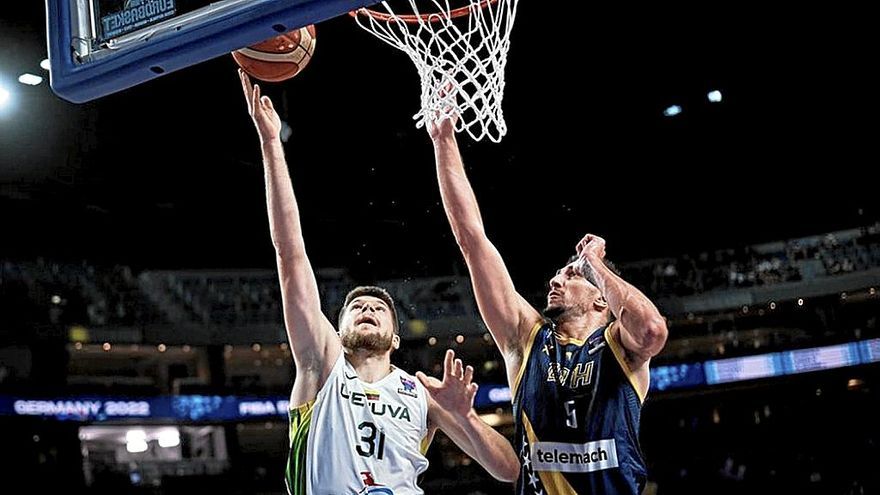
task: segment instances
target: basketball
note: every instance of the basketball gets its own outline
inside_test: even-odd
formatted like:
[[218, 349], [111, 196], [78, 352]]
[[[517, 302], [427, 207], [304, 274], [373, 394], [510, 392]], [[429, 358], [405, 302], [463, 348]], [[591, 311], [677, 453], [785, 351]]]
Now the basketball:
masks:
[[232, 55], [239, 66], [248, 74], [257, 79], [268, 82], [280, 82], [291, 78], [298, 74], [309, 62], [315, 49], [316, 39], [315, 25], [309, 25], [272, 38], [248, 47], [234, 51]]

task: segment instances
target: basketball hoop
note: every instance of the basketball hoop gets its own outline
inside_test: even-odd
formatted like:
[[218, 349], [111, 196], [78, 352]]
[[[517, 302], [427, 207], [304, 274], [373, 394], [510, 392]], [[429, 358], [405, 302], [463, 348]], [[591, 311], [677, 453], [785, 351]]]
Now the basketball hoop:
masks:
[[363, 8], [350, 13], [362, 28], [389, 44], [405, 52], [415, 64], [421, 78], [421, 110], [413, 116], [417, 127], [423, 127], [428, 120], [440, 120], [458, 115], [455, 132], [465, 131], [477, 142], [484, 137], [498, 143], [507, 132], [502, 109], [506, 60], [518, 0], [467, 0], [469, 5], [452, 9], [449, 0], [430, 0], [434, 10], [430, 13], [421, 13], [417, 3], [425, 3], [429, 0], [408, 0], [415, 14], [399, 14], [394, 12], [386, 0], [380, 3], [385, 12]]

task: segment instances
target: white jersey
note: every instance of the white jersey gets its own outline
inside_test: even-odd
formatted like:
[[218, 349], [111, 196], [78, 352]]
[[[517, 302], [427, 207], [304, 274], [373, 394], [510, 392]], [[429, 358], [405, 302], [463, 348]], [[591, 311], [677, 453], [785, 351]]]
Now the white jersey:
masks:
[[375, 383], [362, 382], [342, 352], [315, 400], [290, 411], [290, 447], [286, 477], [288, 492], [292, 495], [357, 495], [362, 494], [407, 495], [423, 493], [416, 483], [418, 476], [428, 468], [428, 462], [424, 454], [427, 431], [427, 392], [415, 377], [395, 367], [391, 373]]

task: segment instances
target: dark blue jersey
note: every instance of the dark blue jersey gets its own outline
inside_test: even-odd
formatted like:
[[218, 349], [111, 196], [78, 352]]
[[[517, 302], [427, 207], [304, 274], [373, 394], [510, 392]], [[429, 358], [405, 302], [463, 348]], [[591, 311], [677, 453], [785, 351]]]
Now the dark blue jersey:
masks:
[[584, 342], [557, 336], [551, 323], [542, 322], [535, 325], [524, 353], [522, 366], [514, 384], [513, 407], [516, 429], [515, 441], [522, 465], [516, 493], [552, 495], [573, 494], [640, 494], [645, 484], [646, 470], [638, 441], [638, 432], [642, 399], [634, 386], [633, 376], [624, 359], [624, 352], [613, 333], [613, 324], [598, 329]]

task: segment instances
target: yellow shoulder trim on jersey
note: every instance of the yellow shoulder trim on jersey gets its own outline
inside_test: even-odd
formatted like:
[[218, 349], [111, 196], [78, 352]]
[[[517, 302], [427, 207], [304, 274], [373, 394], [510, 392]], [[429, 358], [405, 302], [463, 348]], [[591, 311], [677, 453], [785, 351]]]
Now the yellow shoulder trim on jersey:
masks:
[[426, 455], [429, 448], [432, 442], [433, 436], [432, 434], [428, 433], [423, 438], [420, 443], [420, 451], [422, 455]]
[[515, 400], [517, 390], [527, 365], [535, 337], [538, 331], [545, 323], [542, 319], [534, 324], [534, 325], [529, 333], [529, 336], [526, 344], [524, 350], [521, 364], [511, 388], [511, 401]]
[[304, 415], [312, 409], [316, 403], [316, 399], [312, 399], [298, 406], [290, 407], [290, 412], [293, 413], [295, 412], [301, 414], [299, 415]]
[[648, 383], [643, 383], [639, 376], [631, 369], [626, 359], [626, 352], [617, 339], [619, 336], [619, 331], [612, 331], [612, 329], [616, 329], [615, 322], [612, 322], [606, 329], [604, 333], [606, 341], [614, 356], [637, 395], [641, 404], [644, 404], [649, 385]]
[[310, 400], [304, 404], [291, 408], [289, 412], [290, 417], [289, 432], [289, 449], [287, 464], [285, 471], [285, 481], [290, 495], [306, 495], [306, 457], [311, 423], [315, 400]]
[[295, 407], [291, 407], [289, 411], [289, 418], [290, 420], [289, 429], [291, 436], [304, 425], [308, 425], [310, 423], [312, 414], [316, 400], [313, 399], [303, 404]]
[[556, 334], [556, 339], [561, 345], [565, 345], [572, 344], [579, 346], [583, 346], [586, 341], [584, 340], [568, 337], [563, 336], [559, 334]]

